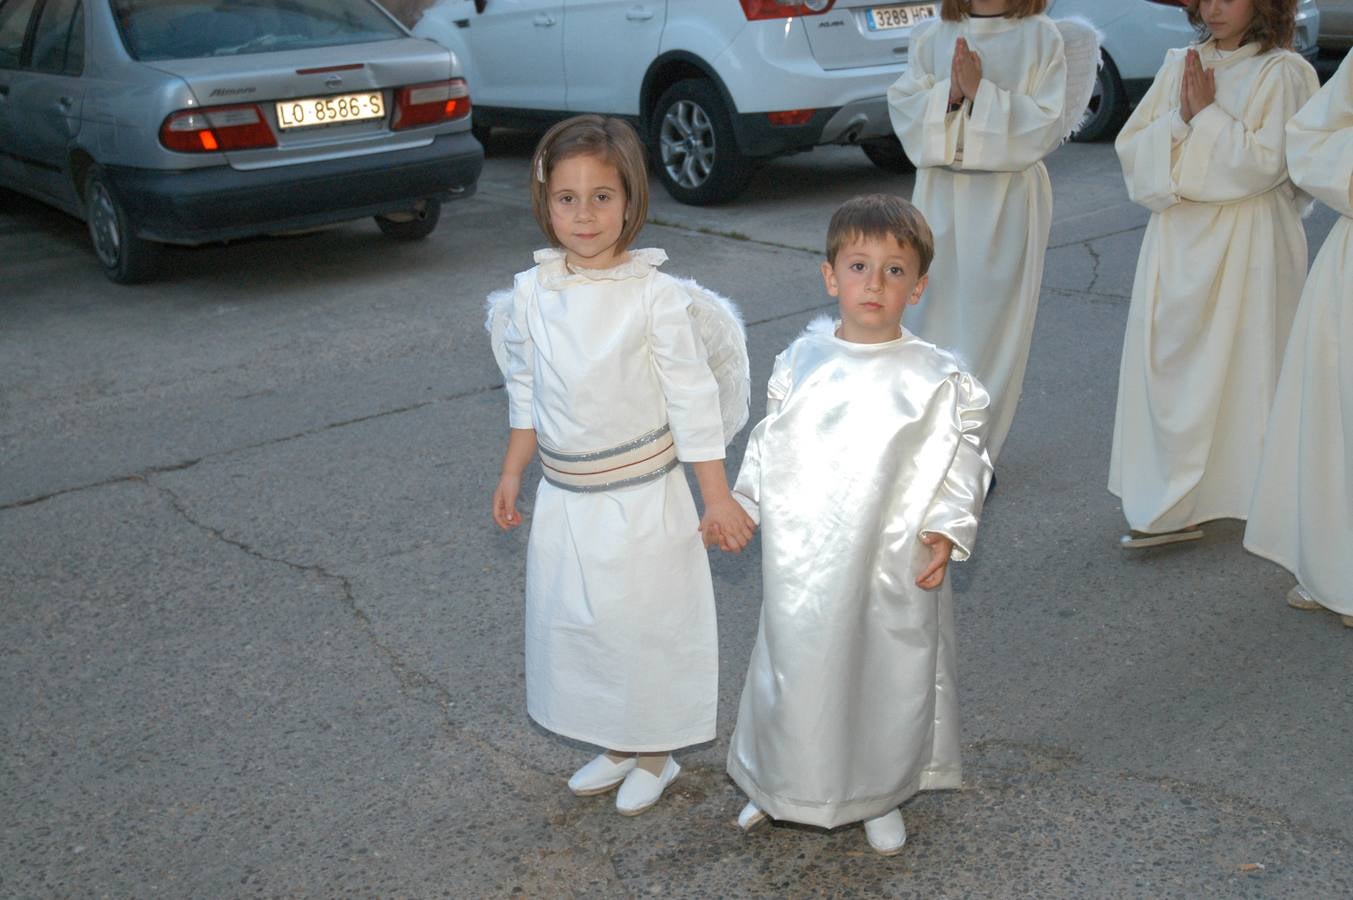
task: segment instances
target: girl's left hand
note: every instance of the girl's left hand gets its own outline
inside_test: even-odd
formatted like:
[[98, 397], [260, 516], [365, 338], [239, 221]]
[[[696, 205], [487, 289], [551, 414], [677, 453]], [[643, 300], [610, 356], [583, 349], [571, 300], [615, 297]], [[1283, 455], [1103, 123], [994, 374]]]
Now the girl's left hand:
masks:
[[925, 590], [934, 590], [942, 584], [953, 549], [953, 542], [943, 534], [929, 533], [920, 537], [920, 541], [929, 548], [930, 558], [928, 564], [916, 580], [916, 585]]
[[707, 502], [699, 530], [707, 547], [717, 546], [722, 550], [728, 552], [740, 552], [751, 539], [756, 527], [754, 522], [741, 505], [734, 500], [730, 495]]
[[974, 102], [982, 79], [982, 65], [980, 55], [971, 49], [965, 39], [960, 37], [955, 43], [951, 76], [952, 81], [957, 84], [963, 97]]

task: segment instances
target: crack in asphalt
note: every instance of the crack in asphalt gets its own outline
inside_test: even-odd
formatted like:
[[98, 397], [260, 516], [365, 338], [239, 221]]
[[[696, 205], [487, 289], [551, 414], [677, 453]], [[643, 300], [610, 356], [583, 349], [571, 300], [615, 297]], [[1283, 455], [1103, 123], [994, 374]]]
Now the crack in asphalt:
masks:
[[1091, 240], [1087, 240], [1082, 244], [1091, 257], [1093, 265], [1090, 283], [1086, 289], [1087, 293], [1094, 291], [1100, 276], [1101, 256], [1095, 249]]
[[1046, 249], [1049, 251], [1071, 247], [1092, 241], [1098, 241], [1107, 238], [1139, 231], [1145, 231], [1146, 223], [1137, 225], [1089, 237], [1079, 237], [1062, 243], [1049, 245]]

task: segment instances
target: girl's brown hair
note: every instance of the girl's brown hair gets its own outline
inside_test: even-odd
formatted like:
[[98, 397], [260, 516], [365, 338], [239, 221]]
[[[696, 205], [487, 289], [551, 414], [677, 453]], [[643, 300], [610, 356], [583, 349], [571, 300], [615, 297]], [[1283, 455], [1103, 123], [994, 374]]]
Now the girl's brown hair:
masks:
[[538, 144], [532, 160], [531, 191], [532, 207], [537, 223], [553, 246], [561, 246], [550, 222], [548, 184], [551, 171], [560, 161], [579, 155], [596, 156], [616, 168], [621, 178], [626, 202], [624, 223], [615, 251], [620, 254], [630, 247], [646, 221], [648, 202], [648, 183], [644, 148], [633, 127], [622, 119], [589, 114], [570, 118], [556, 124], [547, 131]]
[[[1021, 18], [1040, 14], [1046, 11], [1050, 0], [1011, 0], [1005, 18]], [[970, 14], [969, 4], [968, 0], [942, 0], [940, 17], [944, 20], [953, 22], [965, 20]]]
[[[1290, 49], [1295, 31], [1295, 18], [1298, 0], [1253, 0], [1254, 17], [1243, 38], [1242, 44], [1254, 42], [1259, 44], [1261, 53], [1276, 48]], [[1203, 41], [1210, 39], [1211, 35], [1200, 12], [1201, 0], [1188, 0], [1187, 17]]]

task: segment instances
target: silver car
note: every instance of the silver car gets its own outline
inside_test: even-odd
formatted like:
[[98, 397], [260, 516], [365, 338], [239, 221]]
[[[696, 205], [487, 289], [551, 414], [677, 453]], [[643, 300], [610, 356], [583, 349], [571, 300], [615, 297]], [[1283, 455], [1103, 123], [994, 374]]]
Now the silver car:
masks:
[[130, 283], [152, 276], [160, 243], [201, 244], [374, 216], [382, 231], [397, 238], [423, 238], [436, 227], [441, 202], [472, 195], [482, 166], [483, 150], [470, 133], [470, 98], [452, 52], [429, 41], [415, 39], [372, 0], [0, 0], [0, 186], [28, 194], [87, 221], [97, 258], [112, 281]]

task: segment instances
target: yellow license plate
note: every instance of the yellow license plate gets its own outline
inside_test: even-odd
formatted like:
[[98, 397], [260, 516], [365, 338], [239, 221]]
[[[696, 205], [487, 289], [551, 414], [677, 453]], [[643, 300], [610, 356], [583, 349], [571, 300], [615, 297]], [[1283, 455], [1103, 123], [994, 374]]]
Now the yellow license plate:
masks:
[[295, 99], [276, 103], [276, 114], [279, 127], [284, 129], [322, 125], [381, 118], [386, 114], [381, 92], [370, 92]]
[[875, 31], [908, 28], [936, 16], [936, 8], [934, 4], [923, 4], [919, 5], [904, 5], [869, 8], [866, 12], [868, 30]]

